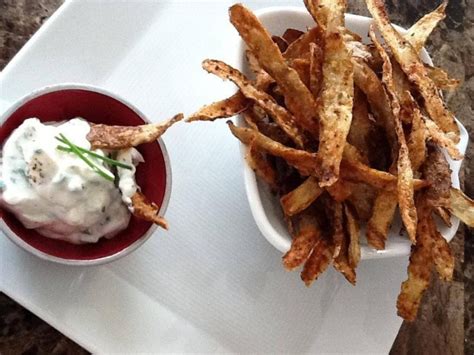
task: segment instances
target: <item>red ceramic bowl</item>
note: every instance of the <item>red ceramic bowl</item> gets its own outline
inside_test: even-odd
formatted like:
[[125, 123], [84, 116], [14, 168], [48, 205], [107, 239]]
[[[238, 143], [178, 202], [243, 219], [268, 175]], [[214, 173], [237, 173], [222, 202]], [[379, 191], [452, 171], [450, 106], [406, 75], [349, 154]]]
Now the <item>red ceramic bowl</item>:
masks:
[[[1, 117], [0, 143], [1, 147], [13, 130], [21, 124], [26, 118], [37, 117], [43, 122], [52, 121], [61, 121], [81, 117], [91, 122], [115, 125], [139, 125], [149, 122], [140, 111], [116, 95], [101, 89], [89, 86], [72, 84], [64, 84], [43, 88], [25, 97], [15, 104]], [[143, 244], [156, 228], [154, 224], [144, 221], [132, 216], [128, 227], [111, 239], [101, 238], [97, 243], [77, 245], [45, 237], [30, 229], [26, 229], [10, 212], [0, 209], [0, 226], [3, 232], [16, 244], [31, 253], [41, 258], [59, 263], [75, 265], [92, 265], [110, 262], [128, 254]], [[168, 204], [171, 187], [171, 171], [168, 155], [162, 139], [155, 142], [141, 145], [138, 149], [146, 161], [138, 165], [136, 174], [137, 182], [146, 196], [160, 207], [160, 215], [164, 214]]]

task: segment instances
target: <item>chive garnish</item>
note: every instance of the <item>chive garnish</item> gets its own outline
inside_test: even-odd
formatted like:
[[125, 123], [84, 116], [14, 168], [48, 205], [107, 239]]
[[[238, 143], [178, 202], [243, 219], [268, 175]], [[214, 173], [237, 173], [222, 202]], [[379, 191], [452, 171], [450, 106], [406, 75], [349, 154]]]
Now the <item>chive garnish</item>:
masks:
[[[70, 152], [75, 154], [89, 166], [93, 170], [98, 174], [107, 180], [114, 182], [114, 176], [100, 168], [86, 157], [83, 152], [77, 148], [81, 148], [77, 146], [71, 142], [62, 134], [60, 134], [59, 137], [54, 137], [59, 141], [64, 144], [65, 144], [70, 148], [62, 147], [67, 149], [71, 151]], [[57, 149], [64, 151], [64, 149], [58, 148], [61, 146], [58, 146]]]

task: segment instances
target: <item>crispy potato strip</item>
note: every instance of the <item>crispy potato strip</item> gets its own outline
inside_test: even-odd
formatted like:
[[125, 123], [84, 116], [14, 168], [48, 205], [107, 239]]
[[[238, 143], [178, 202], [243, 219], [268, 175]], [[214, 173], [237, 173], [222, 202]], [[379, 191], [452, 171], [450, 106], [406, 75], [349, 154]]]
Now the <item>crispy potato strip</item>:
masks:
[[312, 42], [310, 45], [310, 56], [309, 79], [309, 87], [314, 97], [317, 98], [321, 88], [322, 78], [322, 73], [323, 53], [322, 49]]
[[330, 264], [333, 258], [333, 248], [329, 241], [324, 238], [325, 237], [320, 237], [315, 244], [311, 253], [305, 264], [301, 273], [301, 278], [304, 282], [307, 287], [311, 286], [311, 285], [327, 268]]
[[339, 32], [334, 32], [327, 35], [325, 39], [323, 70], [323, 81], [320, 96], [319, 116], [320, 116], [320, 139], [318, 152], [322, 158], [320, 186], [329, 186], [335, 183], [339, 177], [340, 164], [347, 136], [351, 125], [354, 90], [353, 77], [353, 68], [350, 55], [345, 46], [342, 36]]
[[339, 202], [330, 199], [327, 205], [331, 218], [332, 230], [332, 243], [334, 247], [334, 251], [333, 256], [334, 258], [338, 257], [344, 242], [344, 227], [343, 204]]
[[413, 25], [409, 28], [404, 37], [411, 45], [417, 53], [423, 48], [427, 39], [433, 30], [438, 24], [442, 20], [444, 19], [446, 15], [445, 12], [448, 1], [443, 1], [435, 10], [427, 14], [420, 19]]
[[286, 270], [291, 271], [303, 264], [308, 258], [315, 244], [321, 237], [321, 233], [316, 218], [308, 214], [303, 214], [296, 223], [298, 232], [293, 237], [293, 238], [290, 250], [283, 256], [283, 264]]
[[444, 134], [440, 128], [435, 122], [430, 120], [431, 119], [424, 118], [424, 124], [428, 132], [429, 138], [438, 145], [446, 149], [446, 150], [452, 159], [457, 160], [463, 159], [463, 156], [458, 149], [456, 145], [448, 136]]
[[223, 79], [230, 80], [236, 84], [240, 89], [244, 96], [255, 101], [258, 105], [264, 109], [293, 141], [298, 147], [304, 147], [304, 136], [298, 127], [294, 122], [292, 115], [285, 109], [276, 103], [274, 98], [263, 91], [259, 90], [252, 85], [242, 73], [221, 61], [208, 59], [203, 62], [202, 66], [207, 71], [218, 76]]
[[306, 59], [296, 58], [297, 59], [290, 60], [289, 63], [290, 67], [294, 69], [298, 74], [301, 80], [305, 85], [308, 88], [310, 88], [310, 61]]
[[271, 84], [275, 82], [273, 78], [261, 68], [259, 63], [254, 54], [250, 51], [246, 49], [245, 55], [246, 53], [247, 62], [251, 71], [255, 74], [255, 85], [259, 90], [267, 91]]
[[432, 266], [433, 268], [432, 246], [433, 242], [431, 236], [431, 230], [429, 222], [430, 215], [429, 210], [426, 206], [420, 206], [419, 213], [420, 217], [418, 222], [417, 231], [417, 242], [411, 254], [408, 269], [408, 279], [402, 283], [401, 290], [397, 300], [397, 305], [398, 315], [406, 320], [411, 321], [415, 320], [423, 293], [428, 287], [430, 281]]
[[402, 124], [400, 118], [400, 104], [396, 92], [393, 77], [392, 66], [388, 55], [376, 37], [372, 27], [372, 25], [369, 34], [383, 61], [383, 82], [386, 87], [395, 120], [395, 130], [398, 140], [399, 146], [397, 166], [398, 174], [397, 193], [398, 191], [398, 202], [401, 216], [409, 237], [413, 244], [416, 243], [417, 213], [414, 202], [413, 172], [411, 166], [408, 149]]
[[459, 86], [461, 80], [450, 78], [449, 76], [445, 71], [440, 68], [428, 66], [425, 63], [425, 68], [429, 77], [435, 84], [439, 89], [446, 90], [453, 90]]
[[398, 203], [396, 194], [392, 191], [381, 190], [378, 193], [374, 203], [372, 214], [366, 226], [366, 234], [368, 245], [378, 250], [385, 250], [385, 243]]
[[239, 91], [232, 96], [227, 98], [213, 103], [209, 105], [204, 106], [187, 118], [186, 122], [201, 121], [214, 121], [215, 119], [231, 117], [242, 112], [248, 108], [249, 104], [249, 100]]
[[283, 145], [250, 128], [238, 127], [229, 121], [228, 124], [231, 131], [240, 141], [246, 145], [253, 143], [259, 149], [264, 151], [272, 155], [281, 157], [286, 160], [289, 165], [293, 166], [300, 171], [301, 174], [308, 176], [314, 172], [319, 160], [316, 154], [301, 150], [290, 148]]
[[308, 31], [302, 35], [297, 39], [291, 43], [285, 52], [283, 53], [283, 57], [288, 60], [299, 58], [303, 58], [307, 52], [309, 54], [310, 43], [321, 43], [323, 39], [323, 34], [322, 30], [318, 25]]
[[305, 5], [308, 11], [318, 25], [331, 30], [335, 29], [335, 28], [344, 26], [344, 13], [347, 5], [345, 0], [304, 0]]
[[455, 216], [468, 226], [474, 228], [474, 201], [467, 196], [461, 191], [455, 188], [450, 188], [450, 209]]
[[420, 112], [418, 108], [414, 108], [413, 113], [412, 124], [412, 128], [407, 143], [411, 165], [413, 171], [418, 171], [421, 166], [426, 158], [426, 144], [427, 136], [425, 126]]
[[434, 212], [442, 221], [446, 226], [451, 227], [452, 225], [451, 219], [451, 215], [450, 210], [444, 207], [436, 206], [438, 207], [434, 207]]
[[358, 223], [355, 217], [353, 212], [351, 211], [351, 207], [344, 203], [344, 209], [346, 220], [346, 226], [349, 237], [348, 257], [349, 265], [354, 268], [356, 268], [360, 260], [361, 255], [360, 244], [360, 231]]
[[356, 285], [356, 273], [355, 268], [350, 265], [349, 260], [349, 250], [348, 252], [349, 244], [349, 237], [346, 233], [342, 233], [342, 242], [341, 246], [340, 251], [337, 257], [335, 257], [333, 265], [335, 269], [341, 273], [352, 285]]
[[280, 200], [284, 213], [288, 216], [292, 216], [304, 210], [314, 202], [322, 193], [323, 189], [319, 187], [318, 180], [314, 176], [310, 176], [300, 185], [295, 189], [282, 196]]
[[277, 174], [274, 168], [266, 158], [265, 154], [258, 150], [254, 144], [251, 143], [249, 144], [246, 156], [246, 160], [248, 164], [255, 172], [259, 177], [269, 185], [272, 190], [277, 191]]
[[446, 240], [438, 231], [434, 221], [431, 216], [429, 218], [430, 232], [432, 240], [432, 254], [435, 267], [441, 279], [448, 281], [452, 281], [454, 269], [454, 262], [455, 264], [454, 256]]
[[348, 200], [354, 208], [359, 221], [368, 221], [372, 214], [373, 207], [375, 200], [377, 192], [373, 187], [367, 184], [363, 183], [347, 183], [350, 184], [351, 193], [349, 197], [347, 198]]
[[294, 42], [303, 35], [304, 35], [305, 32], [296, 29], [290, 28], [289, 28], [283, 33], [282, 38], [290, 45]]
[[425, 197], [428, 204], [432, 207], [449, 207], [450, 203], [451, 172], [448, 162], [442, 152], [439, 149], [435, 148], [429, 151], [426, 161], [422, 168], [422, 173], [425, 180], [430, 184], [426, 191], [426, 196]]
[[159, 211], [159, 207], [155, 203], [151, 202], [140, 192], [137, 192], [131, 197], [133, 210], [132, 214], [139, 218], [152, 222], [163, 228], [167, 230], [168, 228], [168, 224], [166, 220], [162, 217], [158, 216]]
[[352, 193], [352, 184], [348, 182], [341, 179], [340, 178], [337, 182], [330, 186], [326, 187], [326, 190], [331, 196], [335, 201], [340, 202], [345, 201]]
[[298, 124], [316, 136], [318, 128], [316, 113], [317, 107], [316, 102], [308, 88], [304, 84], [299, 77], [296, 71], [288, 66], [280, 51], [276, 45], [272, 40], [270, 35], [260, 22], [255, 15], [241, 4], [235, 4], [229, 10], [230, 20], [239, 33], [242, 38], [249, 48], [255, 55], [262, 68], [274, 78], [283, 92], [288, 110], [293, 114]]
[[431, 119], [437, 123], [444, 132], [453, 132], [457, 141], [459, 138], [459, 129], [455, 121], [452, 113], [447, 110], [439, 94], [437, 87], [428, 76], [426, 70], [417, 53], [410, 44], [392, 26], [385, 10], [383, 0], [366, 0], [367, 6], [384, 38], [386, 43], [390, 48], [395, 58], [409, 78], [417, 87], [422, 97], [427, 111]]
[[369, 155], [370, 151], [370, 138], [373, 133], [373, 122], [369, 118], [367, 102], [365, 95], [363, 94], [361, 90], [356, 88], [354, 92], [354, 102], [352, 116], [352, 123], [347, 137], [347, 141], [359, 150], [366, 159]]
[[158, 139], [161, 135], [165, 133], [167, 129], [177, 122], [183, 119], [183, 114], [177, 114], [169, 120], [163, 123], [155, 123], [137, 126], [113, 126], [101, 124], [91, 124], [91, 129], [87, 136], [87, 140], [91, 143], [91, 149], [108, 149], [113, 150], [124, 149], [138, 146], [138, 145], [152, 142]]

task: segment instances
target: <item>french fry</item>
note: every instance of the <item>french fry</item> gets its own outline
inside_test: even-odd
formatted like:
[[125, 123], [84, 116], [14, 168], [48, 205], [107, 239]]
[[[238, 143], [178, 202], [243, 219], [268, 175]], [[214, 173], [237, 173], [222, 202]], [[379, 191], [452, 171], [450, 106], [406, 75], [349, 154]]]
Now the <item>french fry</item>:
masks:
[[298, 226], [297, 227], [298, 231], [293, 237], [293, 238], [290, 250], [283, 256], [283, 265], [287, 271], [293, 270], [306, 262], [315, 244], [321, 237], [321, 233], [316, 219], [314, 216], [307, 214], [303, 214], [297, 222]]
[[349, 183], [351, 192], [347, 199], [351, 204], [354, 208], [359, 221], [368, 221], [372, 214], [372, 211], [376, 196], [377, 192], [373, 187], [367, 184], [363, 183]]
[[347, 137], [347, 141], [354, 146], [367, 158], [370, 152], [370, 136], [374, 133], [373, 124], [369, 117], [368, 110], [367, 101], [365, 96], [359, 88], [355, 88], [354, 95], [354, 102], [352, 116], [352, 123]]
[[459, 151], [452, 139], [448, 138], [442, 131], [435, 122], [430, 120], [431, 119], [424, 118], [424, 124], [428, 132], [429, 139], [430, 139], [438, 145], [446, 149], [446, 150], [452, 159], [457, 160], [463, 159], [463, 155]]
[[158, 216], [159, 208], [155, 203], [151, 202], [140, 192], [136, 192], [131, 198], [132, 204], [133, 209], [132, 214], [139, 218], [152, 222], [163, 228], [167, 230], [168, 228], [168, 224], [166, 220], [162, 217]]
[[303, 269], [301, 273], [301, 278], [307, 287], [311, 286], [311, 285], [327, 268], [330, 264], [333, 258], [333, 250], [332, 246], [329, 241], [324, 238], [325, 237], [320, 237], [317, 241], [312, 250], [311, 254], [305, 263]]
[[290, 45], [303, 35], [306, 33], [304, 32], [296, 29], [290, 28], [288, 28], [283, 34], [282, 36], [285, 41]]
[[236, 84], [240, 89], [243, 95], [253, 100], [269, 114], [280, 127], [293, 141], [298, 147], [304, 147], [304, 136], [300, 131], [299, 127], [294, 123], [294, 119], [289, 112], [277, 104], [273, 98], [273, 97], [263, 91], [259, 90], [252, 85], [242, 73], [221, 61], [207, 59], [202, 63], [203, 68], [210, 73], [214, 74], [225, 80], [230, 80]]
[[448, 281], [452, 281], [454, 270], [454, 257], [448, 243], [438, 231], [434, 222], [434, 221], [430, 215], [429, 220], [430, 232], [432, 240], [432, 251], [433, 261], [436, 269], [441, 279]]
[[204, 106], [187, 118], [186, 122], [201, 121], [214, 121], [215, 119], [231, 117], [242, 112], [248, 108], [250, 101], [239, 91], [232, 96], [227, 98], [213, 103], [209, 105]]
[[255, 86], [259, 89], [265, 91], [269, 89], [270, 85], [275, 82], [273, 78], [261, 68], [259, 63], [254, 54], [250, 50], [246, 50], [245, 54], [246, 54], [247, 63], [248, 63], [250, 70], [254, 73], [255, 77]]
[[401, 290], [397, 300], [397, 305], [398, 315], [408, 321], [413, 321], [416, 317], [423, 293], [427, 288], [429, 284], [431, 276], [431, 271], [433, 266], [431, 230], [429, 224], [430, 210], [423, 201], [419, 201], [419, 219], [417, 229], [417, 242], [411, 254], [408, 269], [408, 279], [402, 283]]
[[293, 68], [298, 74], [301, 80], [305, 85], [308, 88], [310, 88], [310, 61], [306, 59], [297, 58], [292, 60], [288, 61], [291, 68]]
[[326, 187], [327, 192], [328, 192], [335, 201], [340, 202], [344, 201], [349, 198], [349, 197], [352, 193], [352, 186], [353, 185], [348, 182], [341, 179], [338, 179], [333, 185]]
[[345, 0], [304, 0], [305, 5], [308, 11], [312, 16], [316, 23], [321, 27], [326, 28], [330, 31], [333, 31], [335, 28], [344, 26], [344, 13], [347, 5]]
[[319, 148], [318, 153], [321, 157], [321, 176], [320, 183], [321, 187], [333, 185], [339, 177], [340, 166], [347, 135], [349, 131], [352, 118], [353, 94], [353, 68], [350, 54], [347, 50], [341, 35], [338, 31], [327, 35], [325, 39], [323, 70], [323, 79], [320, 97], [319, 115], [320, 119], [320, 127]]
[[452, 113], [447, 110], [439, 94], [436, 86], [428, 76], [426, 70], [417, 53], [410, 44], [392, 26], [385, 10], [383, 0], [366, 0], [369, 11], [372, 15], [387, 44], [390, 48], [397, 61], [410, 80], [416, 85], [420, 94], [423, 98], [425, 107], [431, 119], [436, 122], [445, 133], [452, 132], [456, 141], [459, 141], [459, 129], [455, 121]]
[[442, 152], [436, 148], [429, 149], [428, 155], [422, 169], [423, 178], [430, 184], [426, 191], [426, 202], [432, 207], [450, 207], [451, 171], [448, 163]]
[[333, 200], [329, 200], [328, 205], [328, 209], [331, 216], [332, 226], [332, 242], [334, 249], [333, 258], [338, 257], [344, 242], [344, 229], [343, 225], [344, 221], [343, 210], [343, 204], [339, 202]]
[[360, 260], [361, 255], [360, 244], [360, 232], [358, 223], [352, 211], [351, 212], [351, 207], [344, 203], [344, 209], [346, 220], [346, 226], [349, 237], [348, 258], [349, 264], [352, 268], [356, 268]]
[[397, 166], [398, 174], [397, 190], [398, 194], [398, 202], [401, 216], [409, 237], [414, 245], [416, 242], [417, 214], [414, 201], [413, 172], [411, 166], [408, 149], [402, 124], [400, 118], [400, 103], [397, 96], [393, 79], [392, 68], [390, 59], [385, 50], [379, 42], [375, 35], [372, 25], [369, 34], [383, 61], [383, 82], [386, 87], [395, 120], [394, 126], [399, 145]]
[[289, 111], [294, 115], [298, 125], [317, 136], [318, 130], [318, 123], [316, 115], [317, 106], [316, 102], [311, 93], [301, 80], [295, 70], [289, 67], [278, 48], [273, 42], [270, 35], [260, 22], [255, 15], [241, 4], [235, 4], [229, 10], [230, 20], [239, 33], [246, 44], [255, 55], [262, 68], [273, 77], [281, 89], [285, 97], [285, 102]]
[[249, 144], [246, 156], [246, 161], [253, 171], [254, 170], [257, 175], [258, 176], [269, 185], [272, 190], [277, 191], [277, 174], [273, 166], [269, 163], [264, 154], [257, 149], [254, 144], [251, 143]]
[[418, 108], [414, 108], [413, 112], [412, 125], [411, 131], [408, 140], [407, 144], [409, 152], [409, 156], [413, 172], [414, 171], [418, 171], [421, 166], [424, 162], [426, 158], [426, 144], [427, 136], [425, 127], [423, 119], [420, 112]]
[[396, 194], [392, 191], [381, 190], [378, 193], [374, 203], [372, 214], [366, 226], [366, 234], [368, 245], [378, 250], [385, 250], [385, 242], [387, 239], [390, 228], [398, 203]]
[[474, 201], [467, 196], [461, 191], [455, 188], [450, 188], [450, 204], [449, 208], [455, 216], [468, 226], [474, 228]]
[[335, 269], [341, 273], [351, 284], [355, 286], [356, 282], [356, 273], [355, 268], [350, 265], [349, 260], [348, 254], [349, 242], [349, 236], [343, 233], [342, 245], [339, 253], [337, 257], [335, 257], [333, 264]]
[[446, 226], [451, 227], [452, 225], [451, 218], [451, 214], [449, 210], [445, 207], [436, 206], [433, 210], [436, 215], [441, 219]]
[[313, 97], [317, 98], [321, 88], [322, 76], [323, 50], [314, 43], [310, 43], [310, 55], [309, 78], [309, 86], [310, 90], [313, 95]]
[[91, 143], [91, 149], [108, 149], [113, 150], [124, 149], [138, 146], [138, 145], [152, 142], [156, 140], [167, 131], [167, 129], [177, 122], [183, 119], [183, 114], [178, 114], [163, 123], [156, 123], [137, 126], [113, 126], [101, 124], [91, 124], [91, 129], [87, 136], [87, 140]]
[[282, 196], [280, 200], [284, 213], [288, 216], [292, 216], [297, 214], [304, 210], [312, 204], [322, 193], [323, 189], [319, 187], [318, 180], [314, 176], [310, 176], [300, 185], [295, 189]]
[[425, 64], [425, 68], [427, 72], [427, 74], [430, 78], [434, 82], [438, 89], [447, 90], [453, 90], [459, 86], [461, 80], [450, 78], [449, 76], [445, 71], [440, 68], [434, 67], [429, 66]]
[[417, 53], [423, 48], [428, 37], [441, 20], [445, 18], [446, 15], [445, 12], [448, 1], [443, 1], [435, 10], [427, 14], [420, 19], [413, 25], [409, 28], [404, 37], [411, 45]]
[[299, 58], [303, 58], [307, 52], [309, 54], [309, 48], [311, 43], [322, 43], [323, 39], [323, 34], [322, 29], [318, 26], [317, 26], [307, 31], [297, 39], [291, 43], [287, 49], [283, 54], [283, 57], [288, 60]]

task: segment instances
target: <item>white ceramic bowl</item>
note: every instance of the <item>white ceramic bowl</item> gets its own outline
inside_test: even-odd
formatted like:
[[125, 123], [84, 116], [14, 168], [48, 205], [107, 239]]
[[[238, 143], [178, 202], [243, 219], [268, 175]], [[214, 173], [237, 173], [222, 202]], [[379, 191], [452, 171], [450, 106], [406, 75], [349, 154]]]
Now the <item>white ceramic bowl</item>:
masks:
[[[244, 176], [247, 195], [253, 216], [261, 232], [270, 244], [283, 253], [289, 250], [291, 243], [291, 237], [284, 222], [278, 196], [273, 195], [264, 183], [259, 180], [253, 171], [244, 160], [245, 148], [242, 144], [241, 151], [244, 162]], [[271, 34], [280, 35], [288, 28], [296, 28], [304, 31], [309, 27], [313, 27], [315, 22], [304, 7], [270, 7], [255, 12], [258, 17]], [[410, 243], [406, 237], [399, 235], [401, 224], [400, 217], [397, 215], [392, 226], [388, 239], [385, 250], [378, 251], [369, 247], [366, 242], [364, 227], [361, 228], [361, 259], [367, 259], [409, 255], [410, 249]], [[346, 13], [346, 27], [361, 36], [364, 41], [368, 41], [368, 35], [369, 26], [372, 22], [371, 18]], [[459, 220], [453, 216], [451, 228], [439, 223], [438, 228], [446, 240], [451, 240], [457, 231], [459, 224]], [[461, 161], [454, 161], [447, 157], [452, 173], [452, 183], [453, 187], [459, 187], [459, 172], [461, 165]], [[468, 141], [468, 135], [466, 129], [458, 122], [461, 133], [461, 137], [458, 147], [461, 153], [465, 153]], [[240, 66], [244, 72], [248, 72], [247, 64], [244, 55], [245, 43], [240, 39]], [[424, 48], [421, 53], [422, 61], [432, 65], [432, 61]], [[402, 27], [395, 26], [398, 31], [402, 33], [407, 32]], [[238, 125], [245, 125], [243, 118], [238, 118]]]

